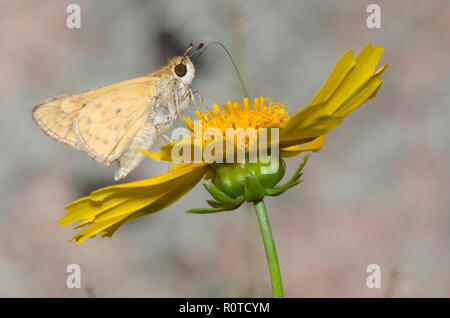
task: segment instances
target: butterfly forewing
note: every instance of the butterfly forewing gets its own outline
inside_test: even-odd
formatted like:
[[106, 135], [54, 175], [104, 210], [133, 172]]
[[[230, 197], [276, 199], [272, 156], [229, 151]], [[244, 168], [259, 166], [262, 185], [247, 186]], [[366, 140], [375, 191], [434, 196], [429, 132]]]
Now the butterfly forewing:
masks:
[[78, 119], [74, 124], [74, 129], [85, 149], [84, 150], [92, 157], [101, 163], [108, 164], [117, 159], [118, 155], [122, 153], [127, 145], [127, 141], [136, 134], [137, 130], [144, 124], [155, 101], [155, 96], [157, 89], [151, 82], [137, 84], [133, 84], [122, 87], [100, 97], [96, 98], [86, 105], [81, 111]]

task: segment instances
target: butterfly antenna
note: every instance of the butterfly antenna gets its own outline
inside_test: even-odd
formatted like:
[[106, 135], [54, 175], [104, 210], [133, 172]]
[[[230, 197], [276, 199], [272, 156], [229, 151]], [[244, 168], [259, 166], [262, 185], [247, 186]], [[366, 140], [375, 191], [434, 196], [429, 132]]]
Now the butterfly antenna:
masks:
[[199, 53], [194, 57], [196, 61], [200, 55], [209, 47], [212, 45], [218, 45], [223, 48], [226, 53], [230, 59], [236, 72], [240, 82], [244, 95], [244, 97], [248, 97], [247, 91], [240, 73], [237, 66], [235, 62], [225, 45], [218, 41], [214, 41], [207, 44], [207, 45], [203, 47], [203, 43], [200, 44], [194, 51], [191, 55], [191, 58], [194, 54], [195, 53]]
[[196, 54], [204, 47], [204, 43], [200, 43], [195, 50], [192, 51], [189, 57], [190, 58], [191, 58]]
[[183, 55], [183, 58], [185, 58], [190, 50], [192, 49], [194, 44], [191, 42]]

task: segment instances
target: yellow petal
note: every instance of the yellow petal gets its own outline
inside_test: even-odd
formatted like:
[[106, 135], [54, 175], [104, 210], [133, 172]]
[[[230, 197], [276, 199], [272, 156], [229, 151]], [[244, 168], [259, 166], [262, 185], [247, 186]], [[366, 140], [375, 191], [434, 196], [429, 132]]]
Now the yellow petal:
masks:
[[118, 228], [123, 224], [137, 218], [148, 214], [157, 212], [169, 206], [185, 195], [188, 192], [201, 180], [203, 174], [194, 176], [190, 175], [186, 180], [182, 180], [177, 184], [174, 187], [171, 191], [160, 196], [160, 198], [139, 210], [130, 213], [128, 210], [123, 214], [101, 220], [100, 218], [91, 225], [73, 237], [71, 240], [75, 239], [78, 245], [88, 238], [96, 236], [99, 232], [103, 231], [104, 233], [101, 237], [111, 237]]
[[281, 157], [286, 158], [295, 156], [302, 152], [311, 151], [319, 151], [322, 147], [325, 141], [325, 140], [324, 136], [320, 136], [315, 139], [311, 141], [300, 147], [300, 146], [296, 145], [280, 149], [280, 153]]
[[98, 233], [107, 228], [111, 226], [115, 223], [117, 223], [126, 217], [115, 217], [117, 218], [110, 219], [102, 222], [98, 222], [91, 225], [90, 226], [74, 236], [70, 241], [70, 242], [75, 239], [78, 246], [81, 243], [86, 239], [95, 237]]
[[366, 81], [359, 87], [352, 92], [341, 104], [338, 109], [335, 110], [334, 114], [336, 115], [345, 117], [354, 110], [368, 100], [376, 96], [376, 94], [381, 86], [382, 82], [380, 79], [381, 75], [387, 67], [387, 65], [385, 65], [382, 67]]
[[323, 115], [323, 104], [319, 104], [304, 108], [295, 114], [295, 115], [288, 123], [286, 127], [280, 129], [280, 149], [286, 147], [306, 143], [322, 135], [324, 135], [333, 129], [341, 123], [343, 119], [343, 116], [327, 115]]
[[353, 56], [353, 50], [348, 50], [339, 60], [336, 64], [329, 76], [319, 91], [310, 103], [310, 105], [322, 104], [327, 102], [345, 78], [350, 71], [354, 68], [356, 62]]
[[66, 207], [67, 212], [57, 224], [65, 225], [84, 220], [77, 227], [83, 226], [92, 222], [92, 224], [74, 237], [78, 244], [85, 240], [86, 238], [94, 236], [101, 231], [106, 231], [106, 235], [110, 235], [122, 224], [141, 215], [156, 212], [171, 204], [180, 198], [200, 181], [207, 171], [208, 165], [203, 164], [184, 164], [176, 165], [168, 172], [158, 176], [141, 181], [111, 186], [92, 192], [90, 196], [83, 198], [72, 203]]
[[171, 143], [162, 145], [160, 147], [161, 151], [159, 152], [145, 151], [146, 150], [136, 149], [136, 150], [158, 161], [167, 161], [171, 162], [172, 160], [171, 153], [173, 146], [177, 143], [182, 141], [176, 141]]
[[[111, 196], [129, 198], [130, 193], [137, 194], [142, 194], [149, 195], [149, 186], [152, 190], [152, 195], [167, 188], [170, 183], [176, 182], [181, 177], [200, 168], [204, 168], [204, 164], [179, 164], [173, 166], [169, 172], [147, 179], [135, 182], [121, 184], [110, 186], [96, 190], [91, 193], [90, 198], [93, 201], [102, 201]], [[68, 208], [72, 205], [70, 204], [65, 208]]]
[[351, 112], [368, 100], [374, 97], [382, 83], [380, 79], [382, 72], [386, 69], [387, 64], [374, 73], [377, 64], [383, 52], [384, 47], [372, 47], [369, 43], [361, 52], [355, 60], [351, 51], [346, 52], [337, 63], [327, 80], [308, 106], [298, 111], [280, 131], [280, 148], [286, 147], [307, 142], [327, 133], [333, 129]]
[[146, 151], [138, 149], [136, 150], [156, 160], [160, 161], [164, 161], [173, 162], [172, 152], [175, 145], [179, 149], [186, 150], [190, 149], [191, 158], [191, 162], [194, 162], [194, 154], [197, 152], [202, 154], [203, 145], [202, 140], [199, 139], [183, 138], [179, 141], [175, 141], [170, 143], [164, 144], [160, 146], [160, 152], [156, 152]]
[[179, 183], [175, 190], [162, 196], [157, 200], [152, 203], [151, 205], [147, 206], [140, 210], [129, 215], [123, 220], [104, 230], [105, 234], [103, 236], [111, 237], [120, 225], [124, 223], [132, 220], [139, 217], [152, 213], [157, 212], [169, 206], [185, 195], [188, 192], [199, 182], [202, 176], [198, 176], [197, 177], [190, 176], [190, 178], [187, 182], [183, 184]]

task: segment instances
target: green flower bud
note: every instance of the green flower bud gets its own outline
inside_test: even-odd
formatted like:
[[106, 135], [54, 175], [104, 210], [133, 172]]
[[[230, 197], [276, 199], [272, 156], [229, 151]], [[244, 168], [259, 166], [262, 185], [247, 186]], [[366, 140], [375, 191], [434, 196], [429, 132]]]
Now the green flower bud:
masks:
[[[215, 164], [211, 166], [215, 172], [212, 182], [219, 189], [228, 195], [235, 198], [246, 194], [247, 193], [253, 193], [251, 198], [258, 197], [257, 193], [262, 191], [262, 197], [264, 194], [264, 189], [268, 189], [274, 187], [283, 177], [286, 170], [284, 159], [280, 158], [277, 160], [271, 160], [265, 164], [260, 161], [256, 163]], [[248, 182], [249, 177], [253, 182]], [[250, 186], [255, 189], [245, 188]]]
[[186, 212], [191, 213], [198, 213], [200, 214], [234, 210], [238, 208], [244, 201], [255, 202], [261, 199], [266, 195], [272, 196], [276, 196], [297, 185], [301, 182], [301, 172], [309, 156], [305, 156], [294, 174], [288, 182], [282, 185], [277, 185], [284, 175], [286, 170], [285, 162], [281, 158], [278, 160], [272, 160], [266, 163], [258, 162], [259, 163], [220, 164], [216, 163], [211, 165], [215, 173], [211, 181], [204, 184], [206, 189], [216, 201], [210, 200], [206, 202], [213, 208], [201, 208], [191, 209]]

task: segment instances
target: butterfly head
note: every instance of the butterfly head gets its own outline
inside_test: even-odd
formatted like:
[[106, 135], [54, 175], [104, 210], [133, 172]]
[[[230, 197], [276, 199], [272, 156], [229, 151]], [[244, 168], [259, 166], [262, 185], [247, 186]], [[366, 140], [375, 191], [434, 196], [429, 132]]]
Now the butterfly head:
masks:
[[172, 72], [175, 78], [176, 78], [181, 81], [188, 86], [190, 85], [193, 79], [195, 74], [195, 70], [194, 66], [189, 57], [177, 56], [169, 61], [168, 65]]
[[183, 56], [178, 56], [169, 61], [169, 67], [172, 71], [174, 76], [178, 79], [184, 83], [189, 86], [193, 79], [195, 74], [195, 69], [193, 64], [191, 61], [192, 56], [200, 52], [204, 45], [203, 43], [200, 43], [195, 50], [192, 42], [188, 47]]

